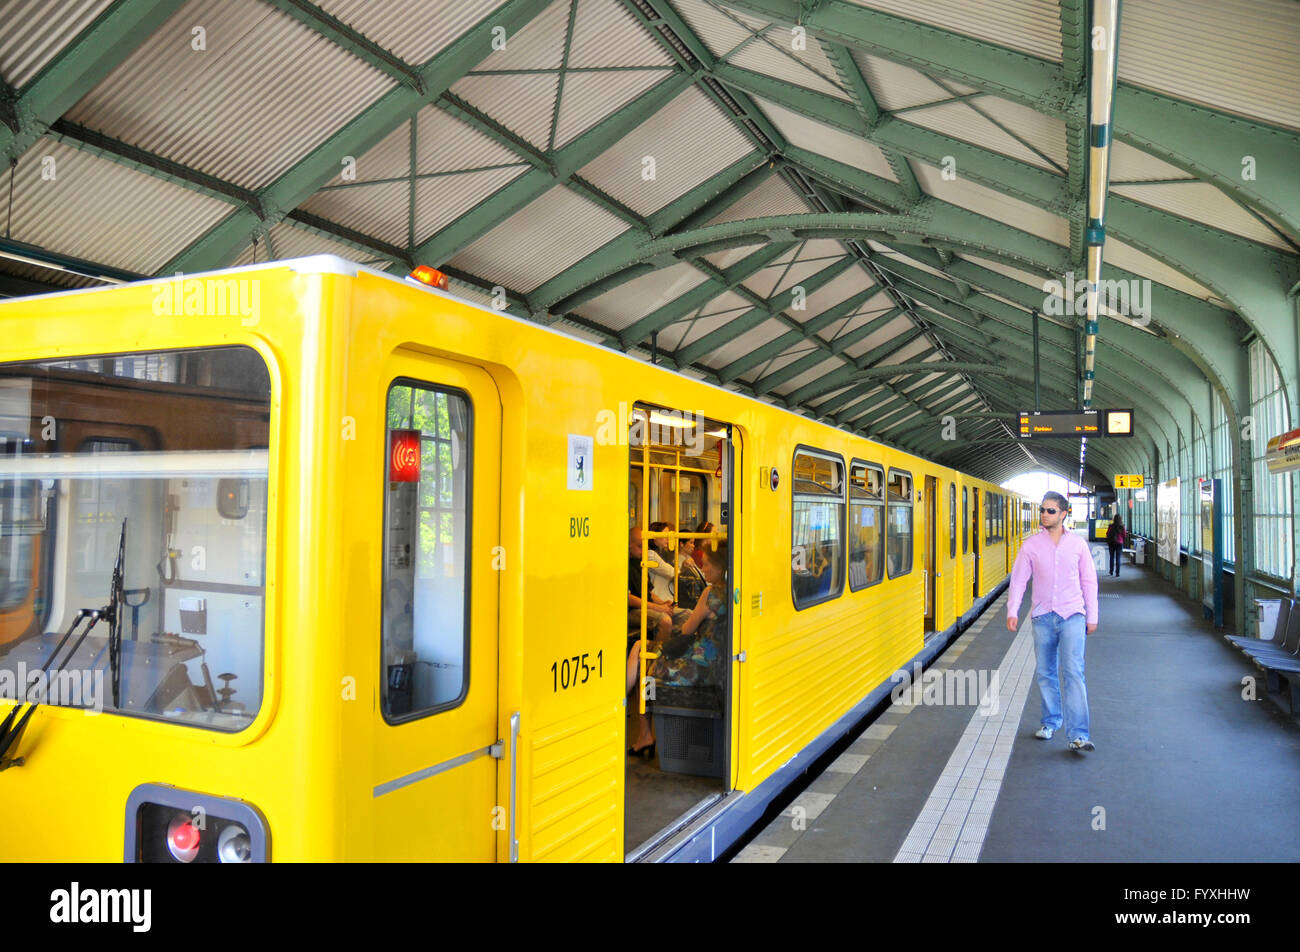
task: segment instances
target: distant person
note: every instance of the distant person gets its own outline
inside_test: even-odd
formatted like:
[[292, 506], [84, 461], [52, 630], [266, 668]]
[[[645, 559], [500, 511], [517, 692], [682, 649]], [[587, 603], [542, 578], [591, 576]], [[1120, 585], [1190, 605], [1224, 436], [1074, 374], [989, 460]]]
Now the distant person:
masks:
[[1120, 566], [1122, 559], [1122, 553], [1126, 538], [1126, 532], [1120, 515], [1116, 514], [1113, 519], [1107, 531], [1107, 542], [1109, 559], [1108, 564], [1108, 575], [1118, 578], [1120, 574]]
[[[1058, 492], [1045, 493], [1040, 508], [1040, 531], [1030, 536], [1021, 546], [1012, 571], [1009, 591], [1007, 626], [1011, 632], [1017, 631], [1019, 610], [1029, 579], [1033, 579], [1033, 601], [1031, 614], [1034, 628], [1038, 682], [1042, 708], [1041, 725], [1034, 736], [1048, 741], [1063, 724], [1062, 709], [1071, 751], [1093, 751], [1084, 669], [1085, 636], [1096, 632], [1098, 616], [1097, 573], [1086, 540], [1062, 528], [1068, 512], [1068, 500]], [[1063, 692], [1058, 667], [1065, 683]]]

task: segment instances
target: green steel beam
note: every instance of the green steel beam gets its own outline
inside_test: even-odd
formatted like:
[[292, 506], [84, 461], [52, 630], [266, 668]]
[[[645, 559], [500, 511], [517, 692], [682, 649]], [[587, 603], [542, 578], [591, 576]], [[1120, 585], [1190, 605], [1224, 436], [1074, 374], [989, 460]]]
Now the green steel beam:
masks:
[[[1075, 85], [1075, 67], [1057, 64], [953, 32], [886, 14], [843, 0], [823, 0], [810, 12], [797, 0], [734, 0], [730, 6], [779, 24], [801, 24], [810, 34], [1000, 95], [1064, 121], [1072, 114], [1086, 116], [1086, 95]], [[1115, 93], [1113, 136], [1201, 177], [1280, 222], [1294, 241], [1300, 239], [1300, 170], [1293, 158], [1300, 153], [1300, 134], [1119, 83]], [[1243, 181], [1243, 156], [1254, 156], [1257, 171], [1266, 168], [1271, 172]]]
[[160, 269], [160, 273], [201, 271], [221, 267], [238, 254], [252, 234], [279, 221], [339, 173], [341, 157], [362, 155], [426, 105], [435, 102], [449, 87], [490, 54], [493, 28], [502, 27], [510, 34], [523, 27], [549, 5], [549, 0], [508, 0], [505, 4], [467, 31], [417, 71], [422, 93], [405, 84], [397, 85], [313, 149], [276, 180], [258, 191], [257, 205], [245, 205], [220, 222]]
[[0, 124], [0, 159], [4, 166], [19, 158], [49, 127], [111, 72], [164, 21], [182, 7], [182, 0], [119, 0], [98, 17], [51, 60], [8, 104], [9, 122]]
[[[823, 361], [829, 356], [839, 356], [849, 346], [895, 318], [901, 313], [901, 309], [893, 308], [880, 317], [874, 318], [850, 334], [816, 347], [813, 352], [794, 361], [785, 367], [757, 380], [754, 385], [757, 391], [763, 383], [769, 391]], [[799, 343], [806, 336], [797, 332], [787, 333], [729, 364], [720, 371], [719, 376], [725, 380], [735, 379], [754, 367], [773, 359]], [[880, 293], [879, 287], [872, 287], [838, 304], [805, 323], [808, 334], [815, 334], [822, 328], [853, 313], [870, 299]]]
[[418, 92], [424, 90], [420, 72], [383, 47], [316, 5], [305, 0], [266, 0], [273, 6], [297, 20], [351, 54], [392, 78], [395, 82], [406, 85]]

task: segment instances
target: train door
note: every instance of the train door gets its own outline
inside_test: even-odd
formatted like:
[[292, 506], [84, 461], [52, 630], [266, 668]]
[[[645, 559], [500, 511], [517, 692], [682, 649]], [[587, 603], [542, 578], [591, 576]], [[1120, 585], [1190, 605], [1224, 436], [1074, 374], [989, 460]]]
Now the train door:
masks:
[[395, 860], [493, 861], [503, 856], [507, 825], [499, 815], [498, 762], [492, 749], [502, 734], [498, 709], [498, 576], [493, 558], [499, 544], [501, 403], [493, 380], [474, 366], [399, 351], [386, 363], [381, 397], [385, 415], [385, 453], [373, 463], [383, 467], [383, 578], [378, 691], [373, 752], [376, 857]]
[[972, 488], [971, 527], [970, 525], [972, 550], [974, 557], [974, 562], [972, 584], [972, 597], [977, 599], [980, 594], [981, 529], [980, 510], [980, 491], [976, 488]]
[[[731, 712], [736, 689], [733, 678], [736, 634], [734, 597], [739, 559], [729, 541], [736, 538], [735, 474], [739, 459], [739, 434], [729, 425], [688, 412], [637, 403], [629, 423], [629, 532], [640, 538], [641, 560], [629, 559], [629, 590], [640, 605], [628, 611], [629, 678], [641, 688], [630, 695], [627, 726], [624, 827], [625, 852], [629, 861], [645, 857], [732, 788]], [[630, 577], [640, 567], [640, 579]]]
[[938, 491], [936, 477], [926, 475], [924, 492], [925, 496], [925, 564], [924, 568], [925, 588], [925, 621], [924, 630], [927, 634], [935, 632], [935, 619], [937, 608], [937, 518], [938, 512], [937, 505]]

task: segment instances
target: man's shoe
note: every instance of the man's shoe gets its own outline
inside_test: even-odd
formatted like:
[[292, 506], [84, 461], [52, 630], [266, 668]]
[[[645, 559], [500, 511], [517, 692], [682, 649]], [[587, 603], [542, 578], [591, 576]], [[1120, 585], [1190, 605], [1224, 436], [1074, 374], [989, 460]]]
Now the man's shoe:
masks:
[[1095, 750], [1095, 746], [1091, 740], [1086, 738], [1078, 738], [1070, 742], [1069, 747], [1070, 750], [1078, 752], [1091, 751]]
[[1050, 740], [1054, 734], [1054, 729], [1046, 726], [1041, 726], [1035, 733], [1035, 737], [1045, 740]]

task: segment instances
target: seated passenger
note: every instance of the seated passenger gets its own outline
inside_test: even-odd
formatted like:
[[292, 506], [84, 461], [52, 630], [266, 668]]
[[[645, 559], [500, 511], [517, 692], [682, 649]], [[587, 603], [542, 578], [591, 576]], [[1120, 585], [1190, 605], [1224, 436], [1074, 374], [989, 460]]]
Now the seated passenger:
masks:
[[[673, 602], [673, 584], [675, 577], [673, 565], [672, 540], [665, 538], [651, 539], [650, 549], [647, 551], [645, 561], [653, 563], [648, 570], [649, 578], [655, 598], [662, 602]], [[651, 532], [661, 532], [669, 529], [669, 523], [660, 521], [652, 523], [649, 527]]]
[[[697, 566], [702, 570], [704, 565], [705, 551], [712, 547], [711, 541], [707, 539], [702, 539], [696, 542], [692, 556]], [[698, 534], [715, 534], [715, 527], [711, 522], [703, 521], [696, 527], [695, 532]]]
[[[634, 638], [631, 632], [637, 632], [635, 640], [639, 640], [643, 599], [641, 586], [642, 570], [641, 565], [644, 555], [644, 546], [641, 528], [635, 527], [630, 531], [629, 553], [628, 602], [629, 651]], [[666, 639], [672, 633], [672, 601], [657, 598], [652, 591], [646, 598], [647, 636], [651, 638], [658, 636]]]
[[[678, 601], [689, 606], [696, 604], [707, 584], [701, 569], [695, 562], [694, 555], [696, 548], [695, 539], [685, 538], [680, 541], [680, 551], [678, 567]], [[684, 528], [680, 531], [687, 532], [691, 530]]]
[[704, 576], [710, 585], [700, 596], [693, 611], [682, 626], [682, 634], [664, 643], [650, 674], [660, 683], [671, 686], [700, 686], [720, 683], [725, 675], [727, 614], [730, 602], [727, 584], [728, 545], [720, 541], [716, 550], [708, 548], [705, 554]]

